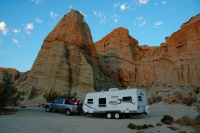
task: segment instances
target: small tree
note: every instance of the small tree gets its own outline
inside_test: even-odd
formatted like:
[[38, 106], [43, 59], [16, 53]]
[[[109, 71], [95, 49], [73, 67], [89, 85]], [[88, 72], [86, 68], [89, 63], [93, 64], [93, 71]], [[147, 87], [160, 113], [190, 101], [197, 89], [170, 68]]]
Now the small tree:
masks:
[[47, 90], [43, 96], [45, 99], [45, 100], [49, 102], [50, 101], [52, 101], [57, 98], [68, 98], [69, 99], [76, 98], [76, 93], [73, 95], [70, 94], [70, 92], [61, 94], [57, 92], [53, 89], [50, 89], [50, 91], [48, 93]]
[[0, 111], [4, 110], [5, 107], [11, 105], [17, 105], [19, 104], [19, 100], [22, 100], [20, 99], [21, 93], [18, 93], [16, 88], [15, 88], [10, 85], [0, 84]]

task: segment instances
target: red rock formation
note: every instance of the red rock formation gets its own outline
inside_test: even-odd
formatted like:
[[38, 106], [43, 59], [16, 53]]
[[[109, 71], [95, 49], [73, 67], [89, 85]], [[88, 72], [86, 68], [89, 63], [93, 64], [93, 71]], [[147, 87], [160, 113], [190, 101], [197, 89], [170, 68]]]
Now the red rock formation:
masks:
[[74, 10], [73, 10], [63, 17], [58, 24], [50, 34], [46, 37], [39, 53], [33, 65], [30, 73], [27, 80], [19, 87], [19, 90], [25, 92], [26, 95], [25, 100], [26, 101], [38, 103], [44, 100], [42, 96], [47, 90], [47, 92], [54, 88], [56, 92], [61, 93], [67, 93], [71, 92], [72, 94], [76, 92], [79, 98], [83, 99], [85, 93], [89, 91], [94, 91], [93, 71], [91, 66], [86, 59], [87, 55], [90, 58], [97, 58], [97, 54], [94, 47], [90, 30], [88, 26], [85, 22], [83, 18], [82, 14]]
[[127, 86], [131, 83], [129, 82], [134, 82], [136, 73], [135, 70], [135, 66], [136, 54], [138, 50], [138, 41], [130, 36], [128, 30], [121, 27], [121, 28], [116, 29], [114, 30], [99, 41], [95, 43], [95, 46], [99, 55], [99, 63], [101, 68], [104, 72], [106, 75], [110, 75], [112, 78], [117, 79], [122, 83], [122, 86]]
[[19, 88], [19, 91], [25, 92], [25, 103], [35, 103], [44, 102], [43, 94], [50, 91], [52, 89], [59, 93], [69, 93], [73, 94], [76, 92], [78, 99], [84, 99], [86, 93], [111, 87], [113, 85], [120, 86], [120, 83], [105, 75], [99, 70], [97, 54], [96, 49], [93, 43], [92, 38], [89, 27], [85, 22], [83, 18], [82, 14], [74, 10], [72, 10], [66, 15], [62, 18], [58, 24], [48, 36], [44, 40], [44, 42], [32, 67], [27, 80], [23, 82]]
[[140, 87], [147, 89], [150, 89], [149, 93], [153, 92], [154, 94], [160, 92], [165, 91], [170, 92], [171, 97], [168, 99], [176, 99], [176, 95], [172, 94], [177, 91], [184, 95], [189, 97], [194, 96], [194, 89], [200, 88], [200, 15], [197, 15], [190, 20], [186, 23], [182, 25], [180, 30], [174, 33], [170, 37], [166, 37], [166, 42], [161, 44], [160, 47], [148, 47], [147, 45], [141, 46], [137, 46], [137, 40], [133, 39], [128, 33], [128, 29], [120, 28], [114, 30], [106, 36], [99, 41], [95, 43], [96, 48], [100, 58], [100, 66], [106, 74], [110, 75], [114, 78], [118, 78], [122, 85], [126, 86], [130, 85]]
[[183, 99], [194, 94], [194, 89], [200, 88], [200, 15], [198, 15], [186, 23], [182, 25], [180, 30], [174, 33], [170, 37], [166, 37], [166, 42], [161, 44], [159, 47], [138, 46], [138, 41], [129, 35], [129, 33], [127, 29], [121, 27], [114, 30], [99, 41], [93, 44], [92, 38], [89, 27], [85, 22], [81, 13], [73, 10], [63, 17], [51, 33], [46, 37], [39, 53], [34, 63], [27, 79], [20, 85], [19, 90], [25, 92], [26, 95], [25, 102], [33, 102], [38, 103], [44, 101], [43, 94], [51, 89], [61, 93], [76, 92], [81, 100], [82, 100], [87, 92], [96, 91], [109, 89], [111, 87], [117, 87], [121, 88], [129, 86], [133, 86], [148, 89], [148, 96], [157, 95], [167, 99], [167, 100], [171, 99], [177, 102], [177, 95]]

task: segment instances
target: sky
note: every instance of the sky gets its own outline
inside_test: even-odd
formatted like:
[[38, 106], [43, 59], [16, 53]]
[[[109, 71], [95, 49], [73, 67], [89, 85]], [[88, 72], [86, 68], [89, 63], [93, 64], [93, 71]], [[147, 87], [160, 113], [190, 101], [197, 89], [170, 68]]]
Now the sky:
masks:
[[165, 42], [165, 38], [180, 29], [181, 25], [192, 17], [200, 13], [200, 0], [0, 0], [0, 67], [10, 68], [14, 68], [21, 72], [24, 72], [30, 70], [40, 50], [45, 38], [54, 28], [58, 23], [62, 17], [72, 9], [76, 10], [82, 13], [86, 22], [90, 29], [93, 38], [93, 42], [96, 42], [118, 27], [123, 27], [129, 30], [131, 36], [139, 41], [139, 45], [158, 46], [163, 42]]

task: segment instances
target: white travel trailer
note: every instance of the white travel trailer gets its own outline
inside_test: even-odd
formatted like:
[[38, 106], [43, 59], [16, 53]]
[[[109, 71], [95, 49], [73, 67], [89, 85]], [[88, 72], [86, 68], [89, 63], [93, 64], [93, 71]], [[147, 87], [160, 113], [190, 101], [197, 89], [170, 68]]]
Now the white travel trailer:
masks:
[[83, 104], [83, 109], [84, 113], [95, 114], [105, 114], [108, 119], [113, 118], [120, 119], [124, 114], [127, 118], [133, 115], [148, 114], [150, 111], [149, 106], [147, 106], [146, 90], [136, 89], [135, 88], [131, 89], [120, 90], [117, 88], [112, 88], [108, 90], [110, 91], [97, 92], [87, 93]]

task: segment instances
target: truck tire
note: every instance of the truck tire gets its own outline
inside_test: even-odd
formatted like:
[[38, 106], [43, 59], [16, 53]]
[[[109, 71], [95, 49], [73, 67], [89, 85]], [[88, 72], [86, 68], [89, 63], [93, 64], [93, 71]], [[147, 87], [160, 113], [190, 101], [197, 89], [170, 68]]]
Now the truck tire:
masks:
[[66, 115], [69, 116], [71, 115], [71, 110], [70, 109], [66, 109]]
[[46, 106], [45, 110], [47, 111], [45, 112], [51, 112], [50, 106]]
[[106, 116], [109, 120], [110, 119], [112, 118], [112, 114], [111, 113], [107, 113]]
[[115, 119], [120, 119], [121, 118], [121, 114], [117, 112], [114, 114]]

